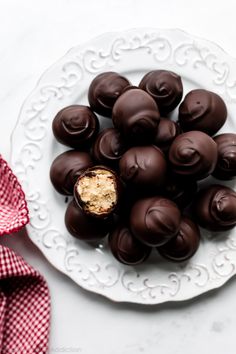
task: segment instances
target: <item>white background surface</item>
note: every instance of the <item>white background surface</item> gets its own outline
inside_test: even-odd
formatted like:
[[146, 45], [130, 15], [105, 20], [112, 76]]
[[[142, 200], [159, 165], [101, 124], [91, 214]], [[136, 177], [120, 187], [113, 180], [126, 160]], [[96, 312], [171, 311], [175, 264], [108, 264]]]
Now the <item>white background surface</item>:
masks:
[[[0, 151], [6, 159], [10, 160], [10, 134], [16, 122], [19, 111], [23, 101], [33, 88], [41, 74], [70, 48], [104, 32], [143, 26], [148, 27], [180, 28], [193, 34], [215, 41], [229, 53], [236, 58], [236, 31], [235, 22], [236, 4], [234, 0], [218, 2], [212, 0], [184, 1], [161, 0], [39, 0], [0, 0], [0, 104], [1, 110]], [[52, 314], [50, 342], [50, 354], [61, 352], [92, 354], [136, 354], [140, 353], [183, 354], [209, 354], [235, 354], [236, 296], [236, 282], [234, 278], [222, 288], [190, 301], [149, 307], [126, 304], [116, 304], [97, 295], [89, 293], [81, 289], [70, 280], [51, 267], [31, 242], [23, 231], [21, 234], [1, 238], [0, 242], [13, 248], [46, 277], [50, 288], [52, 299]]]

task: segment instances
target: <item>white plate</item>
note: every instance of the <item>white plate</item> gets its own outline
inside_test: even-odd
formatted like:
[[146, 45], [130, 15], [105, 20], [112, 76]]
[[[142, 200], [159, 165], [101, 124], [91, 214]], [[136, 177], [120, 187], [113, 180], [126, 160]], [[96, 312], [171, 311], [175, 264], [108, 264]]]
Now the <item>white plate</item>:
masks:
[[[69, 235], [64, 226], [64, 215], [66, 207], [65, 199], [54, 191], [49, 180], [49, 170], [52, 160], [66, 149], [54, 140], [51, 129], [51, 122], [55, 115], [62, 107], [76, 103], [87, 104], [87, 91], [90, 82], [98, 73], [111, 70], [123, 73], [131, 80], [133, 84], [137, 84], [145, 73], [154, 69], [170, 69], [182, 75], [185, 93], [193, 88], [206, 88], [222, 95], [228, 107], [229, 118], [221, 132], [229, 132], [236, 131], [235, 123], [236, 111], [236, 62], [221, 49], [211, 42], [194, 37], [179, 30], [136, 29], [120, 33], [109, 33], [72, 49], [62, 58], [43, 74], [32, 94], [27, 98], [20, 113], [18, 123], [12, 135], [12, 167], [24, 187], [30, 211], [31, 222], [28, 227], [29, 235], [32, 240], [55, 267], [66, 274], [85, 289], [101, 294], [113, 300], [149, 304], [155, 304], [167, 301], [177, 301], [191, 298], [214, 288], [222, 286], [236, 271], [236, 233], [234, 229], [227, 234], [219, 234], [214, 239], [210, 233], [203, 232], [202, 242], [197, 253], [189, 262], [176, 265], [162, 260], [153, 252], [151, 259], [142, 266], [130, 267], [118, 263], [112, 256], [105, 242], [95, 249], [75, 239]], [[110, 122], [107, 118], [102, 120], [103, 127]]]

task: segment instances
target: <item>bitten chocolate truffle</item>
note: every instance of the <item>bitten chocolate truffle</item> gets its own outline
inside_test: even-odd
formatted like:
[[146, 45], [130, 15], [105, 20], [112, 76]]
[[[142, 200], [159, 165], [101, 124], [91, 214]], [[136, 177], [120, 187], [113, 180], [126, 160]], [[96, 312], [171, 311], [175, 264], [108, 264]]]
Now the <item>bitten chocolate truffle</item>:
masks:
[[173, 141], [181, 132], [180, 126], [175, 122], [165, 118], [161, 118], [157, 129], [154, 141], [154, 145], [158, 146], [164, 153], [167, 153], [171, 144]]
[[150, 198], [142, 199], [136, 202], [133, 207], [131, 211], [130, 218], [130, 228], [133, 235], [139, 239], [143, 243], [149, 246], [155, 247], [156, 246], [161, 246], [167, 242], [178, 233], [180, 225], [181, 217], [180, 211], [175, 203], [165, 198], [159, 197], [152, 197]]
[[217, 146], [218, 154], [218, 158], [215, 170], [212, 173], [215, 178], [222, 180], [228, 180], [233, 179], [236, 175], [236, 134], [230, 133], [224, 133], [226, 134], [221, 134], [215, 137], [214, 140], [216, 142]]
[[179, 122], [181, 127], [183, 131], [199, 130], [204, 132], [209, 135], [214, 135], [224, 124], [226, 120], [227, 116], [227, 110], [226, 106], [224, 102], [220, 96], [213, 92], [202, 89], [196, 89], [189, 92], [185, 97], [179, 108]]
[[204, 178], [211, 174], [215, 168], [217, 160], [217, 146], [213, 139], [206, 134], [202, 132], [198, 131], [190, 131], [192, 132], [183, 133], [176, 137], [171, 146], [169, 152], [169, 159], [171, 166], [173, 172], [180, 175], [191, 177], [192, 179], [199, 180]]
[[124, 225], [120, 225], [109, 235], [109, 245], [112, 253], [117, 260], [122, 263], [129, 265], [136, 265], [141, 263], [145, 261], [151, 252], [151, 248], [143, 244], [132, 235], [128, 227]]
[[166, 114], [174, 110], [180, 102], [182, 98], [183, 92], [183, 87], [181, 77], [175, 73], [170, 71], [164, 70], [156, 70], [148, 73], [144, 76], [139, 85], [139, 87], [147, 92], [156, 102], [161, 113], [162, 114]]
[[97, 135], [99, 128], [99, 122], [96, 116], [89, 107], [81, 105], [73, 105], [64, 108], [58, 112], [52, 123], [52, 127], [55, 138], [61, 143], [67, 146], [75, 148], [81, 148], [88, 147]]
[[82, 209], [76, 205], [76, 203], [73, 199], [69, 204], [66, 211], [65, 216], [65, 224], [68, 231], [74, 237], [87, 242], [91, 242], [99, 240], [106, 236], [113, 226], [111, 220], [107, 219], [106, 220], [93, 218], [84, 213]]
[[67, 195], [72, 195], [73, 193], [74, 186], [78, 178], [82, 172], [89, 168], [93, 166], [93, 162], [89, 154], [85, 152], [81, 152], [73, 150], [71, 150], [63, 153], [56, 157], [51, 166], [50, 171], [50, 178], [52, 183], [54, 187], [60, 194]]
[[168, 174], [166, 180], [165, 179], [164, 194], [165, 196], [173, 201], [177, 204], [180, 209], [182, 209], [188, 206], [193, 200], [198, 188], [197, 183], [198, 182], [187, 179], [179, 178], [175, 175]]
[[236, 225], [236, 192], [230, 188], [220, 185], [212, 185], [198, 192], [193, 208], [196, 219], [200, 226], [209, 230], [214, 231], [221, 231], [228, 230], [232, 228]]
[[199, 246], [200, 240], [200, 232], [199, 228], [196, 223], [195, 223], [190, 219], [186, 217], [182, 217], [179, 231], [176, 236], [167, 243], [162, 246], [158, 247], [157, 249], [162, 256], [170, 261], [179, 262], [185, 261], [189, 259], [194, 255], [197, 250]]
[[93, 146], [92, 150], [92, 154], [94, 158], [98, 163], [103, 164], [110, 166], [114, 168], [118, 167], [119, 160], [127, 149], [126, 145], [120, 133], [117, 129], [113, 128], [107, 128], [102, 131], [98, 136]]
[[75, 185], [74, 190], [74, 196], [77, 203], [83, 210], [86, 213], [94, 217], [104, 218], [108, 216], [115, 211], [120, 197], [121, 187], [119, 179], [115, 172], [106, 167], [102, 166], [95, 166], [86, 170], [84, 173], [80, 175]]
[[126, 151], [122, 157], [119, 164], [120, 175], [121, 179], [127, 183], [142, 187], [157, 187], [163, 184], [165, 178], [166, 172], [166, 161], [163, 152], [155, 146], [140, 146], [136, 147], [133, 147]]
[[112, 109], [116, 100], [120, 96], [122, 92], [130, 83], [126, 78], [115, 72], [105, 72], [97, 75], [91, 83], [89, 87], [88, 96], [89, 103], [92, 109], [96, 112], [106, 117], [111, 117], [112, 113]]
[[114, 125], [121, 133], [131, 145], [150, 143], [150, 141], [153, 141], [159, 123], [160, 117], [159, 111], [157, 106], [155, 102], [151, 96], [144, 91], [140, 89], [133, 88], [125, 91], [117, 100], [114, 105], [112, 113], [112, 117]]

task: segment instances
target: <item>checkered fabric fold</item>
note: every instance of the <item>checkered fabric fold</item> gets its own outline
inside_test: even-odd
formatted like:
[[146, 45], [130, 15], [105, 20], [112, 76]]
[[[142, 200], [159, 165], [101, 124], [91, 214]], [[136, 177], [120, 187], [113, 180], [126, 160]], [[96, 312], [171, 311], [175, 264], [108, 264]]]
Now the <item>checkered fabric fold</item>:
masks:
[[24, 259], [6, 247], [0, 245], [0, 354], [10, 354], [14, 353], [21, 354], [43, 354], [47, 353], [48, 346], [50, 319], [50, 297], [48, 288], [44, 279], [40, 274], [24, 261]]
[[20, 184], [5, 160], [0, 156], [0, 235], [13, 233], [19, 231], [23, 226], [27, 224], [29, 220], [28, 213], [27, 202], [26, 204], [25, 196]]

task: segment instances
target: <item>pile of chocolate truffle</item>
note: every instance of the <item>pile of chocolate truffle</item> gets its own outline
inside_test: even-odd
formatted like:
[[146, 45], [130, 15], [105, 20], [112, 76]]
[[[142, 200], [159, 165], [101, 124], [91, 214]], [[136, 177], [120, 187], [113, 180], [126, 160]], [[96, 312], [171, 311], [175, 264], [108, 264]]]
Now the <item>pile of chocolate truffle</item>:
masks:
[[[219, 95], [204, 89], [196, 89], [189, 92], [182, 101], [183, 89], [181, 77], [173, 72], [165, 70], [154, 70], [144, 76], [138, 86], [133, 86], [126, 78], [115, 72], [105, 72], [95, 77], [88, 90], [88, 99], [90, 106], [72, 105], [59, 111], [53, 121], [52, 127], [55, 138], [61, 143], [73, 149], [61, 154], [53, 161], [50, 172], [51, 181], [56, 190], [63, 195], [73, 195], [73, 200], [68, 204], [65, 216], [65, 223], [70, 235], [86, 242], [94, 243], [108, 235], [108, 241], [111, 251], [116, 259], [124, 264], [135, 265], [145, 261], [153, 248], [162, 256], [168, 260], [178, 262], [187, 260], [196, 252], [200, 241], [200, 233], [199, 226], [212, 231], [222, 231], [232, 229], [236, 224], [236, 193], [231, 189], [221, 184], [213, 184], [199, 189], [198, 182], [211, 175], [222, 181], [233, 179], [236, 175], [236, 135], [231, 132], [214, 136], [224, 124], [227, 117], [226, 105]], [[108, 119], [112, 119], [113, 127], [99, 131], [99, 122], [96, 113]], [[178, 122], [172, 121], [169, 115], [178, 106]]]

